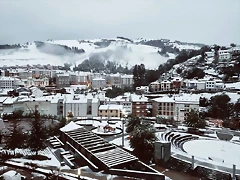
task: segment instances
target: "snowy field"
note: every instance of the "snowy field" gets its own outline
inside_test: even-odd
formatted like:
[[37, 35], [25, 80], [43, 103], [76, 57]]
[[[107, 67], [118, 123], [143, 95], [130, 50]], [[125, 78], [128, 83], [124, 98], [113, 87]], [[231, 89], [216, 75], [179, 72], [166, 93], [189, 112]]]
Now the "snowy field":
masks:
[[240, 165], [240, 145], [230, 142], [218, 140], [192, 140], [194, 141], [189, 141], [183, 144], [183, 147], [185, 151], [191, 155], [202, 158], [206, 160], [208, 160], [220, 163], [225, 166], [231, 167], [234, 163], [239, 169]]

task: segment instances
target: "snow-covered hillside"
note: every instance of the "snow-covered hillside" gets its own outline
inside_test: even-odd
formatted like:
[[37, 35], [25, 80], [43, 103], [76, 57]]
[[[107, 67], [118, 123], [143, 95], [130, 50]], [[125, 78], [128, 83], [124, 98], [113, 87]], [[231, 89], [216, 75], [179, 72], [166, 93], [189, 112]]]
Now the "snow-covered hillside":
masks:
[[[30, 43], [27, 45], [22, 46], [22, 48], [15, 50], [0, 50], [0, 59], [3, 64], [2, 65], [10, 66], [13, 65], [34, 65], [39, 64], [43, 65], [47, 64], [54, 65], [62, 65], [65, 63], [71, 63], [72, 65], [76, 65], [80, 64], [83, 60], [88, 59], [92, 56], [99, 56], [104, 61], [113, 61], [123, 66], [133, 67], [136, 64], [144, 63], [147, 68], [152, 69], [156, 69], [159, 65], [164, 63], [170, 58], [175, 58], [176, 54], [169, 53], [165, 56], [159, 54], [158, 52], [161, 51], [161, 48], [142, 44], [137, 41], [129, 41], [124, 39], [116, 38], [111, 38], [109, 39], [80, 40], [48, 40], [43, 43], [48, 44], [63, 45], [71, 48], [76, 46], [78, 49], [82, 49], [86, 52], [79, 54], [74, 53], [58, 54], [51, 54], [41, 51], [37, 48], [35, 43]], [[173, 42], [172, 46], [180, 49], [197, 49], [197, 47], [191, 46], [183, 45]], [[56, 50], [54, 45], [50, 51], [53, 52]], [[165, 42], [169, 45], [171, 43]]]

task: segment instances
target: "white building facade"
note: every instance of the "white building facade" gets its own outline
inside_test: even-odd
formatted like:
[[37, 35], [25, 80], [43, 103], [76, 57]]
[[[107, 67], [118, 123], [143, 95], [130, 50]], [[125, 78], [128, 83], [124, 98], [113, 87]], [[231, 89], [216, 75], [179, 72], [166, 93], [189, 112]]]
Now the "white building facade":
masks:
[[130, 86], [131, 87], [132, 86], [134, 82], [133, 77], [133, 75], [121, 75], [121, 83], [122, 87]]
[[106, 85], [106, 79], [102, 78], [96, 78], [92, 79], [92, 88], [97, 89], [104, 88]]
[[17, 87], [19, 86], [17, 85], [21, 85], [21, 80], [20, 80], [16, 78], [2, 76], [1, 78], [0, 76], [0, 88], [3, 89], [13, 89]]

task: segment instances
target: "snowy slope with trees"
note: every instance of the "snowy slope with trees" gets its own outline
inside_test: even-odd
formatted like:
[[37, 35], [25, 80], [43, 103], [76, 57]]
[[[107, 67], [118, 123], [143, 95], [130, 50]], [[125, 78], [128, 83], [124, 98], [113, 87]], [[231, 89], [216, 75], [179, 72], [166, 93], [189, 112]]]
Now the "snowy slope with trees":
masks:
[[38, 64], [47, 65], [47, 64], [54, 65], [62, 65], [67, 62], [73, 66], [77, 66], [85, 60], [93, 58], [105, 63], [109, 61], [113, 62], [124, 67], [132, 68], [136, 64], [143, 64], [150, 69], [156, 69], [161, 64], [165, 63], [168, 59], [175, 58], [181, 49], [199, 49], [202, 45], [184, 45], [178, 41], [172, 42], [164, 40], [132, 40], [122, 37], [116, 38], [87, 40], [54, 40], [40, 41], [13, 46], [2, 45], [0, 48], [0, 59], [3, 63], [3, 65], [10, 66], [14, 64], [23, 65], [34, 65]]

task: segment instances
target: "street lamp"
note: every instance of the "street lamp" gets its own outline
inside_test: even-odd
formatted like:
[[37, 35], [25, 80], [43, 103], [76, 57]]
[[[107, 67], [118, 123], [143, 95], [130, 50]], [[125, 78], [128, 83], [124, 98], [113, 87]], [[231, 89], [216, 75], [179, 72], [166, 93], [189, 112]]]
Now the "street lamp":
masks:
[[126, 117], [128, 116], [124, 115], [124, 119], [122, 119], [122, 147], [124, 147], [124, 127], [126, 119]]
[[78, 180], [82, 179], [80, 177], [81, 173], [81, 169], [79, 167], [78, 170]]

